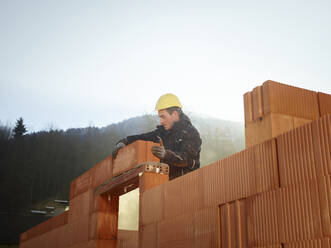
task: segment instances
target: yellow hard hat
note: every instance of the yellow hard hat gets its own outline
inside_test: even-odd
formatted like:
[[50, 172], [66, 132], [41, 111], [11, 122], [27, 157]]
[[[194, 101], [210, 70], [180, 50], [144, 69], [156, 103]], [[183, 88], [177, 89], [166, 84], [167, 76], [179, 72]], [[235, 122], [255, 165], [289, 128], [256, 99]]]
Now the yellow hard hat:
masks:
[[177, 107], [182, 108], [182, 106], [177, 96], [173, 94], [169, 93], [161, 96], [158, 100], [156, 104], [155, 111], [157, 111], [165, 109], [172, 107]]

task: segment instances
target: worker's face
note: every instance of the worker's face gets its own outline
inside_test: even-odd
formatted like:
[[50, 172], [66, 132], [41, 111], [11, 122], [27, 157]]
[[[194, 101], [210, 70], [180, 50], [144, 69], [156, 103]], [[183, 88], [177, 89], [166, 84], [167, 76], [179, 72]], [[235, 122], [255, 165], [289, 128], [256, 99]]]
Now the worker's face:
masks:
[[158, 113], [159, 118], [160, 122], [160, 123], [165, 129], [166, 130], [170, 130], [175, 122], [179, 120], [179, 116], [177, 111], [175, 111], [171, 114], [168, 113], [167, 110], [159, 110]]

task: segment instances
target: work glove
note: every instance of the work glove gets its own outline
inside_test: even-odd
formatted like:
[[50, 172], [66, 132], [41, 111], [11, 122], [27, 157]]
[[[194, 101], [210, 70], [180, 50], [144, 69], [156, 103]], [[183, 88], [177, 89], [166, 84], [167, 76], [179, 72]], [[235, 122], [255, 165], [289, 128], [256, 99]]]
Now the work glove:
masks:
[[113, 149], [112, 151], [112, 155], [113, 159], [116, 159], [118, 152], [121, 148], [125, 147], [128, 143], [127, 139], [125, 138], [123, 139], [118, 142], [117, 143]]
[[164, 146], [153, 146], [152, 149], [152, 153], [157, 157], [160, 159], [163, 159], [165, 157], [166, 153], [166, 148], [165, 150]]

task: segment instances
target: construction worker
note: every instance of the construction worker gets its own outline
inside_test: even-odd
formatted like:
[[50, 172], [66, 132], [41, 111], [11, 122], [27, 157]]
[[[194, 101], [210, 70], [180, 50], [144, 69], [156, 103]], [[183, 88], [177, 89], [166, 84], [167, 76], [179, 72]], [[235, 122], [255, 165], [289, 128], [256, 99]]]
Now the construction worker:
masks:
[[154, 131], [138, 135], [129, 136], [119, 141], [114, 148], [112, 153], [114, 160], [116, 157], [119, 149], [137, 140], [151, 141], [162, 144], [157, 146], [158, 145], [152, 147], [152, 153], [161, 160], [160, 162], [168, 164], [170, 168], [169, 177], [170, 180], [194, 170], [200, 167], [200, 153], [202, 141], [198, 131], [192, 124], [188, 116], [185, 115], [182, 110], [182, 106], [178, 98], [173, 94], [166, 94], [161, 96], [157, 102], [155, 109], [158, 113], [160, 123]]

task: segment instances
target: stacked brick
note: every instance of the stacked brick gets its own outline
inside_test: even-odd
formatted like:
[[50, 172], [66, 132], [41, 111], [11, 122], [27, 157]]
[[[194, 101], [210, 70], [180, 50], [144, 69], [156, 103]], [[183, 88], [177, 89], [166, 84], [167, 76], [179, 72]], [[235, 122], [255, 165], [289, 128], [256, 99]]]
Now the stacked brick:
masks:
[[327, 94], [303, 89], [287, 85], [272, 81], [265, 81], [262, 86], [258, 86], [251, 91], [244, 94], [245, 131], [246, 141], [246, 147], [263, 142], [264, 141], [277, 136], [285, 132], [317, 119], [322, 116], [331, 113], [331, 96]]
[[[218, 247], [222, 235], [226, 241], [221, 241], [230, 245], [224, 247], [248, 247], [247, 230], [242, 223], [246, 223], [245, 212], [246, 208], [243, 201], [236, 203], [233, 207], [227, 203], [274, 189], [279, 188], [276, 143], [274, 138], [262, 144], [257, 145], [217, 162], [144, 192], [141, 198], [140, 233], [140, 247]], [[227, 223], [232, 230], [231, 234], [226, 233]], [[231, 225], [233, 219], [238, 222], [237, 227]], [[237, 241], [241, 242], [241, 246], [233, 246]], [[235, 210], [242, 214], [235, 215]], [[244, 238], [235, 238], [239, 236]]]
[[[277, 118], [270, 117], [271, 124], [275, 125], [273, 121], [278, 118], [291, 119], [289, 123], [280, 128], [277, 135], [271, 135], [259, 144], [251, 144], [243, 151], [152, 189], [143, 193], [141, 198], [140, 247], [164, 248], [169, 247], [278, 247], [330, 247], [331, 226], [331, 115], [328, 111], [329, 95], [324, 99], [319, 98], [320, 94], [269, 81], [260, 88], [254, 89], [250, 96], [255, 107], [245, 108], [251, 111], [249, 115], [262, 123], [267, 115], [276, 114]], [[253, 135], [257, 132], [265, 132], [264, 129], [251, 129], [246, 127], [246, 132], [255, 132], [248, 135]], [[278, 121], [273, 128], [278, 128]], [[293, 105], [296, 101], [300, 105]], [[263, 93], [266, 97], [262, 98]]]
[[[21, 234], [20, 247], [25, 248], [35, 247], [68, 248], [94, 248], [99, 247], [136, 248], [138, 244], [138, 232], [133, 232], [118, 230], [118, 217], [119, 195], [98, 194], [96, 190], [100, 185], [146, 161], [158, 161], [158, 159], [152, 155], [151, 150], [152, 142], [138, 141], [119, 151], [117, 159], [114, 161], [110, 155], [91, 169], [76, 179], [71, 182], [69, 211], [53, 218]], [[152, 187], [156, 182], [150, 183], [150, 180], [145, 179], [146, 188]], [[169, 179], [162, 174], [162, 182]]]

